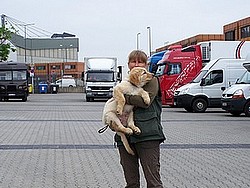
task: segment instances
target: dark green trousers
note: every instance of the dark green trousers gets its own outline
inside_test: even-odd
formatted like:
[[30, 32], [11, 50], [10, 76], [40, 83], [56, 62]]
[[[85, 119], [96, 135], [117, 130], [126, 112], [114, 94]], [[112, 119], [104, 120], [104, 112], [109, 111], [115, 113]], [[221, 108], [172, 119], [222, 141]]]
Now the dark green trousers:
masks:
[[134, 150], [136, 154], [134, 156], [127, 153], [126, 148], [125, 150], [124, 146], [119, 146], [118, 148], [120, 156], [120, 162], [122, 166], [123, 169], [126, 182], [127, 183], [126, 188], [140, 188], [140, 182], [139, 163], [141, 164], [143, 171], [147, 184], [147, 188], [161, 188], [163, 187], [160, 176], [160, 142], [158, 141], [146, 141], [144, 142], [137, 143], [135, 144], [131, 144], [131, 148]]

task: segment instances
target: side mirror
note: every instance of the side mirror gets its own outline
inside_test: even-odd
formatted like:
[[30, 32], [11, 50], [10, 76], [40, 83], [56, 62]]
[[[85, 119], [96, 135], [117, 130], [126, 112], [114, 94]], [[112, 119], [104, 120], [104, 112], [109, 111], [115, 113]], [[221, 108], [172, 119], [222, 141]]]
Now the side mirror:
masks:
[[117, 77], [117, 81], [121, 82], [122, 80], [122, 71], [123, 67], [122, 66], [118, 66]]
[[152, 67], [152, 73], [155, 74], [158, 68], [158, 65], [157, 64], [153, 64]]
[[82, 72], [81, 79], [83, 82], [84, 80], [84, 72]]
[[117, 81], [121, 82], [122, 80], [121, 75], [122, 74], [118, 72], [117, 75]]
[[200, 86], [204, 86], [205, 84], [205, 78], [202, 78], [201, 81]]

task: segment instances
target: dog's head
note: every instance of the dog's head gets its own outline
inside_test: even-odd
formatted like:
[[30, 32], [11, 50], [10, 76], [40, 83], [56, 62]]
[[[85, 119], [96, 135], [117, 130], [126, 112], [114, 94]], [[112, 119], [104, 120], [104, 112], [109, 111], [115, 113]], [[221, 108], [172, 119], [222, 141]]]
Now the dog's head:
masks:
[[153, 74], [149, 72], [144, 68], [140, 67], [135, 67], [130, 71], [129, 76], [129, 82], [138, 87], [142, 87], [143, 86], [147, 83], [153, 78]]

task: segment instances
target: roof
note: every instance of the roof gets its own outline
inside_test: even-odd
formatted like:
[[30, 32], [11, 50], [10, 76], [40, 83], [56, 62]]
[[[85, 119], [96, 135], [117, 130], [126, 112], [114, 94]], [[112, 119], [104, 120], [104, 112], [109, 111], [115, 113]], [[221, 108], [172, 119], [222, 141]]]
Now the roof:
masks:
[[22, 69], [26, 70], [27, 69], [27, 65], [24, 63], [16, 62], [12, 62], [12, 61], [10, 62], [0, 62], [0, 70], [9, 70]]
[[78, 53], [79, 51], [79, 39], [77, 38], [25, 38], [19, 35], [13, 34], [11, 40], [11, 42], [16, 46], [25, 49], [25, 48], [29, 50], [49, 49], [58, 49], [63, 48], [68, 49], [73, 48], [77, 48]]

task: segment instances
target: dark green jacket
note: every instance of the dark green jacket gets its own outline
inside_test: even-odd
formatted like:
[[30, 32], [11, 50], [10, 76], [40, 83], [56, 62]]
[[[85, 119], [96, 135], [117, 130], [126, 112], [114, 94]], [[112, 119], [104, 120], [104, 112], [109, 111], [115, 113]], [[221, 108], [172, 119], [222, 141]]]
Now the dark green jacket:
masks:
[[[126, 103], [129, 104], [134, 105], [134, 117], [135, 125], [139, 127], [141, 131], [141, 134], [137, 135], [132, 135], [128, 137], [129, 142], [132, 143], [142, 142], [143, 141], [158, 140], [162, 142], [166, 139], [164, 135], [163, 130], [161, 123], [161, 116], [162, 108], [161, 97], [161, 93], [159, 87], [158, 79], [155, 76], [150, 82], [143, 87], [144, 90], [148, 92], [150, 97], [150, 101], [151, 101], [149, 105], [146, 105], [143, 100], [140, 96], [130, 96], [126, 95], [125, 97], [126, 99]], [[118, 146], [122, 144], [120, 138], [116, 133], [115, 137], [115, 141], [116, 141]]]

